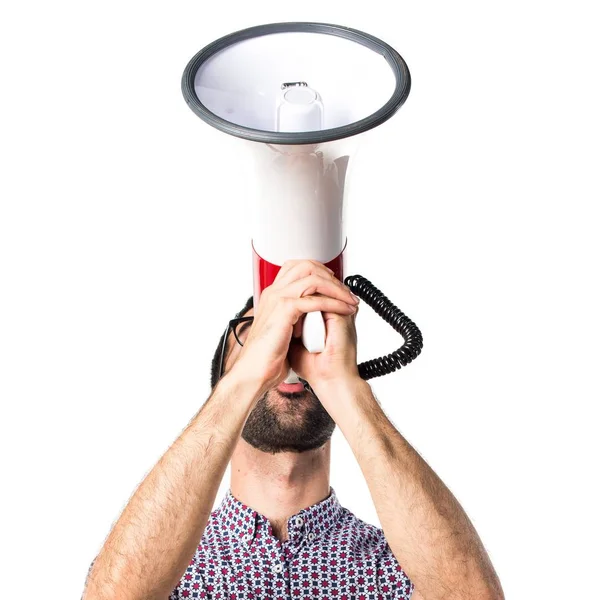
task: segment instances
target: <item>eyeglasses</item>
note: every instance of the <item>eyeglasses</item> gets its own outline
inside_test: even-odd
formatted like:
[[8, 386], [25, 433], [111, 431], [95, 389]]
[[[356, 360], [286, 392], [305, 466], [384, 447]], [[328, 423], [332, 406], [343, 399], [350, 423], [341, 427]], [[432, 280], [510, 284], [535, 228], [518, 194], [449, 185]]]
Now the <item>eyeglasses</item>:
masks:
[[[228, 325], [225, 331], [221, 348], [219, 366], [219, 381], [223, 375], [225, 352], [225, 348], [229, 334], [233, 329], [234, 336], [237, 342], [240, 346], [243, 346], [247, 336], [250, 326], [255, 317], [252, 316], [248, 317], [237, 317], [229, 321]], [[314, 394], [314, 392], [308, 382], [301, 379], [304, 385], [305, 389]]]
[[[243, 346], [251, 323], [254, 319], [253, 315], [248, 317], [237, 317], [229, 321], [227, 328], [226, 328], [221, 347], [219, 366], [219, 381], [223, 375], [225, 355], [225, 350], [229, 333], [229, 332], [233, 330], [234, 336], [237, 342], [240, 346]], [[244, 324], [248, 322], [248, 326]]]

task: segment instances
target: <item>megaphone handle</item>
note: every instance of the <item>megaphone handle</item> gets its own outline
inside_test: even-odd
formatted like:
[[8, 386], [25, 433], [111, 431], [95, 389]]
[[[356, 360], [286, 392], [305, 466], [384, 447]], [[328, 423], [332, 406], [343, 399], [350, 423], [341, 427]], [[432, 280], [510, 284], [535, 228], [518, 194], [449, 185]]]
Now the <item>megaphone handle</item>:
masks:
[[308, 351], [312, 353], [322, 352], [325, 347], [325, 325], [322, 313], [318, 311], [308, 313], [305, 315], [302, 330], [302, 340], [303, 344]]
[[284, 383], [292, 384], [297, 383], [301, 383], [300, 380], [295, 372], [291, 369], [288, 371], [288, 375], [284, 381]]

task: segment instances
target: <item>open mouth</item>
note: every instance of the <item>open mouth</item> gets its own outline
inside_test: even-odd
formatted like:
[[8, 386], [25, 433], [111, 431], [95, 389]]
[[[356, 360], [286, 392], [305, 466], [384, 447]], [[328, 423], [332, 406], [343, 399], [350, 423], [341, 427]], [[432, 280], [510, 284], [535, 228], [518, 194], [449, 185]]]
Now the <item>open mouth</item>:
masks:
[[282, 383], [276, 388], [281, 392], [287, 393], [296, 392], [304, 392], [305, 388], [303, 383], [296, 383], [290, 384], [286, 383]]

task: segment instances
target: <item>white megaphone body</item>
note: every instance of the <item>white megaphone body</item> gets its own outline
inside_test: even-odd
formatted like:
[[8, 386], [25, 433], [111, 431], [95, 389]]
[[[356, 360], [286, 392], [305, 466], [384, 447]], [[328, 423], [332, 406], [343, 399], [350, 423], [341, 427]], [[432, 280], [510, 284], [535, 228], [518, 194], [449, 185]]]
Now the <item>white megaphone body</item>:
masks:
[[[295, 259], [311, 259], [325, 264], [343, 282], [346, 239], [344, 221], [348, 168], [357, 140], [356, 136], [384, 122], [400, 108], [410, 91], [410, 76], [406, 64], [395, 50], [380, 40], [362, 32], [340, 26], [316, 23], [277, 23], [242, 30], [215, 41], [196, 54], [186, 67], [182, 80], [182, 90], [187, 103], [198, 116], [221, 131], [249, 141], [257, 175], [251, 234], [254, 270], [254, 306], [258, 306], [262, 291], [272, 283], [284, 261]], [[310, 352], [321, 352], [325, 345], [325, 327], [321, 312], [305, 315], [302, 332], [303, 343]], [[383, 314], [385, 306], [366, 287], [357, 283], [356, 293], [366, 299], [394, 327], [407, 339], [398, 315]], [[366, 378], [397, 369], [390, 363], [381, 373], [371, 369]], [[299, 382], [291, 370], [286, 383]]]

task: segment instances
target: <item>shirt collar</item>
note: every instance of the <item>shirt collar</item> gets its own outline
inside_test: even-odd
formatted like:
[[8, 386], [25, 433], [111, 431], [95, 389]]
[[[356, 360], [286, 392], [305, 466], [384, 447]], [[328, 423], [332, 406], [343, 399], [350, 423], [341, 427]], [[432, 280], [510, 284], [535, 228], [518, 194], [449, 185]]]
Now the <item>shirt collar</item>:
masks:
[[[247, 545], [251, 544], [259, 528], [272, 535], [272, 529], [267, 518], [239, 500], [232, 493], [230, 488], [226, 494], [215, 513], [216, 521], [219, 527], [227, 533], [230, 538], [239, 539]], [[305, 537], [309, 544], [332, 527], [340, 517], [344, 509], [340, 504], [334, 489], [330, 486], [330, 495], [320, 502], [303, 509], [288, 519], [287, 523], [290, 542], [299, 542]]]

